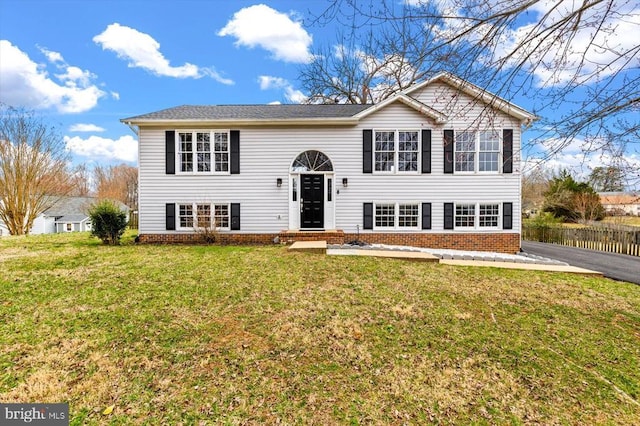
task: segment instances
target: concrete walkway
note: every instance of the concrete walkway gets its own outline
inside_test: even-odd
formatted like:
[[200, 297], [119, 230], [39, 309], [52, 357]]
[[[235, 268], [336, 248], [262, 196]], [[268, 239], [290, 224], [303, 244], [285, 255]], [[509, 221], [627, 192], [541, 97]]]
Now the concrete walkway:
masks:
[[571, 273], [589, 276], [604, 276], [601, 272], [591, 270], [568, 265], [558, 265], [544, 264], [526, 263], [502, 262], [471, 260], [441, 259], [439, 263], [444, 264], [458, 266], [490, 267], [510, 269], [529, 270]]
[[365, 256], [389, 258], [417, 261], [430, 262], [438, 263], [440, 259], [433, 255], [428, 253], [418, 252], [404, 252], [389, 250], [371, 250], [349, 249], [328, 249], [326, 253], [327, 255], [360, 256]]
[[[491, 267], [499, 268], [556, 272], [571, 273], [592, 276], [603, 276], [601, 272], [591, 270], [563, 264], [550, 264], [547, 262], [533, 263], [518, 261], [501, 261], [496, 258], [496, 260], [475, 260], [448, 258], [443, 258], [427, 252], [415, 250], [374, 249], [346, 248], [328, 248], [326, 241], [297, 241], [287, 248], [291, 251], [309, 252], [318, 254], [352, 256], [365, 256], [391, 258], [414, 261], [430, 262], [458, 266]], [[504, 255], [505, 259], [512, 259], [508, 255]], [[464, 252], [460, 252], [460, 256], [464, 256]]]

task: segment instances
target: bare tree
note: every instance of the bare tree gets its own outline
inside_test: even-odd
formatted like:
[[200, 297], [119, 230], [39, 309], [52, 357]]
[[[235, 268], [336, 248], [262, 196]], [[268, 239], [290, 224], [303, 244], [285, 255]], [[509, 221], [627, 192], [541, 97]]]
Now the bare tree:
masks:
[[99, 166], [94, 169], [94, 176], [96, 188], [96, 194], [98, 198], [103, 199], [117, 200], [123, 203], [133, 210], [137, 210], [138, 171], [136, 167], [120, 164], [122, 165], [104, 167]]
[[0, 218], [12, 235], [28, 234], [36, 217], [50, 206], [56, 200], [52, 195], [60, 192], [60, 184], [66, 184], [65, 179], [68, 156], [63, 141], [54, 128], [47, 125], [31, 111], [3, 106], [0, 109]]
[[[630, 150], [636, 149], [640, 136], [640, 74], [639, 69], [640, 39], [631, 35], [640, 31], [640, 8], [635, 0], [592, 0], [570, 1], [516, 0], [487, 1], [483, 0], [406, 0], [402, 3], [396, 0], [331, 0], [324, 12], [314, 20], [319, 26], [331, 21], [337, 21], [353, 42], [380, 59], [393, 52], [405, 58], [408, 64], [423, 72], [415, 75], [420, 80], [439, 70], [448, 70], [508, 100], [516, 100], [526, 97], [533, 103], [533, 111], [541, 117], [535, 129], [538, 136], [525, 150], [545, 140], [547, 158], [551, 157], [576, 140], [583, 141], [582, 149], [584, 153], [600, 152], [604, 162], [618, 162]], [[325, 80], [327, 88], [344, 68], [362, 66], [362, 61], [338, 62], [342, 67], [334, 66], [327, 57], [330, 52], [326, 50], [301, 73], [302, 85], [313, 95], [323, 91], [308, 82]], [[416, 47], [402, 42], [407, 28], [411, 35], [409, 40], [417, 40], [414, 34], [423, 34], [424, 44], [419, 45], [418, 55], [412, 58], [406, 52], [416, 52]], [[638, 167], [624, 164], [628, 180], [640, 180]], [[357, 87], [375, 90], [365, 78], [347, 88]], [[359, 35], [372, 33], [375, 40], [364, 38], [368, 43], [358, 42]], [[352, 102], [348, 96], [334, 96], [342, 102]], [[347, 77], [356, 80], [361, 76], [353, 72]], [[394, 38], [388, 35], [394, 33], [399, 43], [393, 44]]]
[[69, 179], [70, 183], [70, 189], [68, 195], [84, 197], [91, 195], [91, 175], [90, 171], [85, 164], [80, 164], [71, 170]]
[[599, 196], [595, 193], [583, 192], [574, 194], [573, 200], [573, 207], [580, 223], [587, 223], [604, 218], [604, 210], [601, 204]]
[[553, 178], [553, 171], [543, 167], [539, 167], [522, 174], [522, 181], [521, 195], [522, 199], [522, 210], [527, 213], [540, 211], [543, 206], [545, 198], [545, 193], [548, 191], [550, 183]]
[[309, 94], [308, 103], [339, 103], [360, 104], [377, 103], [410, 86], [424, 79], [433, 72], [434, 63], [451, 59], [441, 55], [435, 62], [431, 50], [435, 36], [431, 34], [428, 27], [417, 25], [411, 15], [405, 14], [382, 25], [369, 25], [363, 24], [363, 28], [355, 28], [356, 16], [351, 16], [348, 35], [341, 31], [332, 45], [318, 48], [313, 54], [314, 59], [300, 70], [299, 80], [304, 91]]
[[592, 171], [589, 177], [589, 182], [596, 192], [617, 192], [624, 191], [624, 184], [623, 182], [624, 178], [622, 170], [620, 168], [613, 166], [609, 166], [605, 167], [595, 167]]

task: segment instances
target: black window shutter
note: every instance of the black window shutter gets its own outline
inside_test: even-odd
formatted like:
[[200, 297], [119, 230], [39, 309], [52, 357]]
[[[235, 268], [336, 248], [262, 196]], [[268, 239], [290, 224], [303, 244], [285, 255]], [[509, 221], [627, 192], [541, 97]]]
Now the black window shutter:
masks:
[[233, 230], [240, 230], [240, 204], [238, 203], [231, 203], [231, 214], [230, 229]]
[[513, 129], [503, 129], [503, 173], [513, 173]]
[[422, 229], [431, 229], [432, 227], [431, 208], [431, 203], [422, 203]]
[[454, 229], [454, 204], [452, 203], [444, 203], [444, 229]]
[[230, 174], [240, 174], [240, 132], [237, 130], [230, 130]]
[[165, 158], [166, 174], [175, 174], [175, 131], [165, 131]]
[[431, 173], [431, 130], [422, 129], [422, 154], [421, 163], [422, 161], [421, 172], [424, 173]]
[[[454, 130], [444, 130], [444, 173], [451, 174], [454, 172]], [[447, 229], [453, 229], [452, 227]]]
[[509, 230], [513, 228], [513, 203], [509, 202], [505, 202], [504, 204], [503, 202], [503, 229], [507, 229]]
[[363, 173], [372, 173], [372, 168], [373, 132], [371, 129], [364, 129], [363, 132]]
[[373, 229], [373, 203], [363, 203], [363, 229]]
[[167, 203], [166, 206], [166, 230], [174, 230], [176, 229], [175, 222], [175, 213], [176, 209], [175, 207], [175, 203]]

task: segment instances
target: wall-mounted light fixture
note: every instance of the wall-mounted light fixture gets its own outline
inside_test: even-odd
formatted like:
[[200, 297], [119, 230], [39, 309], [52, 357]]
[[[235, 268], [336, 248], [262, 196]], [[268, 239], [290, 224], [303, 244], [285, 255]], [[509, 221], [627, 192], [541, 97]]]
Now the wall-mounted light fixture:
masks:
[[342, 183], [343, 187], [347, 187], [348, 185], [348, 177], [347, 179], [346, 177], [342, 179]]
[[277, 187], [281, 187], [282, 185], [282, 178], [277, 178], [276, 182], [277, 186]]

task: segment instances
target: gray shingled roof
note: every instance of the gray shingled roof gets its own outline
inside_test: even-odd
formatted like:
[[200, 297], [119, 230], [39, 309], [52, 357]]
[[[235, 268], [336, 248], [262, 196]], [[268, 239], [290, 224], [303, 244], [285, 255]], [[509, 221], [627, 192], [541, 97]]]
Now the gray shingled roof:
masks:
[[76, 215], [67, 215], [63, 216], [56, 221], [59, 223], [78, 223], [83, 221], [89, 217], [88, 214], [84, 215], [78, 214], [74, 214]]
[[55, 199], [55, 201], [53, 205], [44, 212], [46, 216], [57, 216], [80, 215], [86, 215], [90, 207], [97, 199], [93, 197], [60, 197]]
[[185, 105], [123, 119], [122, 122], [142, 120], [259, 120], [331, 118], [349, 118], [373, 105], [335, 104], [310, 105], [288, 104], [286, 105]]
[[[44, 213], [45, 216], [56, 217], [81, 215], [88, 216], [88, 211], [92, 205], [98, 201], [98, 198], [94, 197], [83, 197], [62, 196], [58, 197], [53, 197], [54, 202]], [[123, 211], [127, 211], [129, 208], [117, 200], [116, 203]]]

